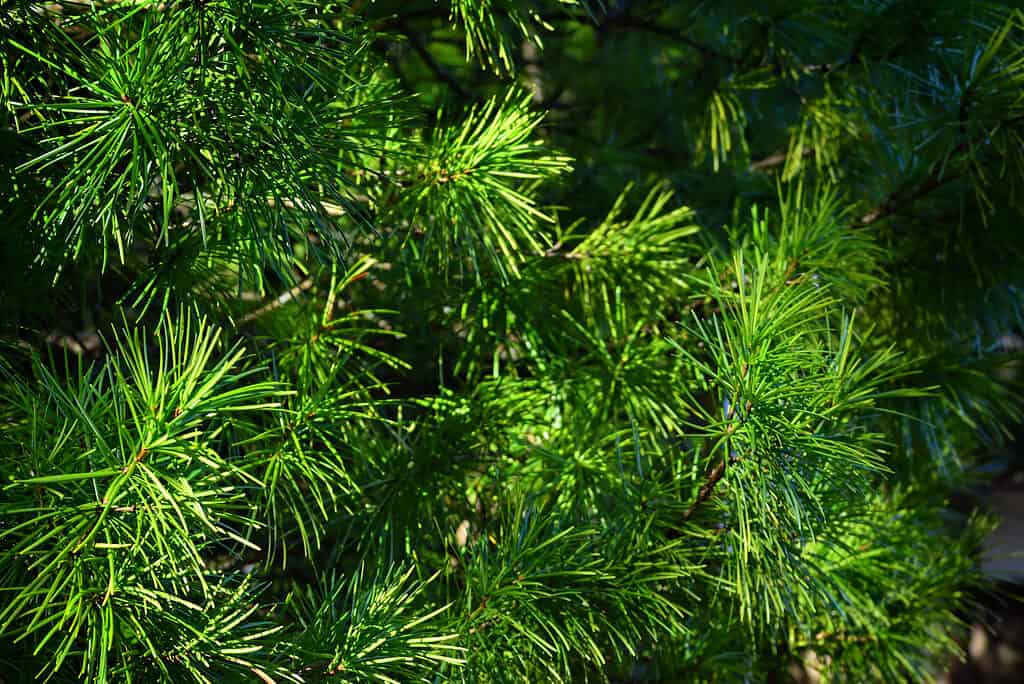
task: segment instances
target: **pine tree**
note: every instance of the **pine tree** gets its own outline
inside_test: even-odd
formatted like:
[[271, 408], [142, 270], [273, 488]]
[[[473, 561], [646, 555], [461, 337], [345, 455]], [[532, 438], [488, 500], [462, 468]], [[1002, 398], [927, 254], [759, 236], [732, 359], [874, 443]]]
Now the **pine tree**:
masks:
[[0, 199], [5, 225], [0, 273], [0, 680], [66, 682], [763, 681], [802, 661], [829, 681], [928, 681], [959, 648], [963, 619], [985, 582], [977, 562], [991, 516], [950, 500], [985, 478], [988, 456], [1022, 414], [1007, 335], [1022, 328], [1021, 186], [1024, 181], [1024, 12], [981, 1], [513, 0], [389, 1], [244, 0], [6, 2], [1, 3]]

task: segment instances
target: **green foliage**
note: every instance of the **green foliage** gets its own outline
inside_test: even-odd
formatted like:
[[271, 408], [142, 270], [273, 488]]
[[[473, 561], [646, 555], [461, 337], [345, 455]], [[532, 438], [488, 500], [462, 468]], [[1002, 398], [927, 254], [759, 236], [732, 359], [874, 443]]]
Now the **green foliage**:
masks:
[[[529, 2], [523, 3], [506, 0], [454, 0], [451, 4], [450, 18], [453, 24], [461, 27], [465, 35], [466, 58], [476, 57], [483, 66], [498, 71], [511, 71], [514, 66], [513, 52], [515, 39], [526, 39], [542, 46], [542, 32], [554, 29], [541, 14], [546, 8], [544, 2]], [[556, 0], [552, 5], [566, 13], [574, 11], [593, 16], [588, 0]]]
[[993, 522], [968, 494], [1024, 414], [1018, 371], [1024, 265], [1019, 236], [1024, 175], [1024, 13], [988, 2], [715, 2], [516, 0], [106, 2], [10, 2], [0, 7], [0, 206], [7, 223], [0, 263], [0, 661], [3, 681], [286, 682], [761, 681], [801, 666], [829, 681], [929, 681], [956, 652], [973, 595], [987, 587], [977, 560]]
[[404, 199], [394, 211], [397, 217], [423, 224], [426, 240], [423, 249], [443, 261], [455, 257], [471, 261], [476, 272], [488, 265], [479, 263], [489, 257], [500, 274], [515, 273], [522, 256], [540, 250], [536, 234], [536, 222], [552, 220], [536, 208], [529, 196], [530, 187], [545, 179], [568, 170], [567, 157], [549, 154], [531, 135], [544, 115], [529, 111], [526, 100], [510, 90], [503, 99], [491, 98], [480, 107], [471, 109], [461, 125], [454, 127], [438, 127], [427, 144], [427, 157], [415, 183], [404, 194]]
[[[224, 660], [245, 638], [237, 633], [221, 634], [215, 627], [220, 621], [243, 622], [248, 616], [209, 615], [211, 633], [193, 641], [195, 617], [223, 605], [222, 577], [210, 572], [204, 556], [232, 542], [254, 547], [240, 532], [254, 522], [247, 509], [244, 489], [248, 479], [231, 457], [230, 435], [237, 415], [274, 409], [281, 387], [266, 381], [245, 381], [253, 374], [240, 369], [241, 349], [215, 356], [218, 332], [203, 321], [166, 317], [157, 331], [152, 347], [138, 334], [120, 337], [117, 354], [96, 367], [65, 356], [62, 379], [38, 358], [33, 358], [34, 378], [27, 381], [9, 374], [5, 389], [14, 416], [4, 432], [4, 470], [8, 478], [4, 500], [5, 599], [0, 621], [47, 654], [40, 664], [42, 673], [57, 673], [68, 658], [80, 661], [82, 675], [102, 682], [133, 659], [162, 660], [168, 651], [152, 638], [153, 632], [165, 633], [171, 644], [182, 642], [183, 667], [190, 670], [212, 657]], [[231, 592], [235, 604], [243, 601], [237, 592]]]
[[469, 661], [463, 677], [484, 681], [560, 680], [570, 677], [574, 667], [597, 668], [630, 661], [640, 644], [655, 641], [664, 633], [686, 634], [685, 611], [662, 592], [662, 587], [686, 578], [693, 570], [684, 557], [674, 555], [675, 545], [669, 544], [640, 553], [617, 525], [603, 531], [565, 524], [536, 511], [519, 508], [496, 531], [464, 549], [459, 560], [464, 566], [461, 593], [465, 605], [459, 631], [468, 635]]
[[326, 585], [316, 589], [309, 587], [302, 593], [295, 594], [292, 607], [299, 616], [303, 636], [288, 655], [304, 663], [317, 663], [300, 668], [299, 673], [318, 681], [374, 681], [391, 682], [423, 680], [439, 665], [460, 665], [463, 648], [453, 643], [459, 634], [436, 634], [429, 621], [448, 607], [443, 605], [426, 614], [408, 615], [426, 583], [409, 582], [414, 569], [410, 568], [401, 573], [391, 572], [381, 578], [374, 578], [364, 587], [363, 569], [356, 570], [346, 585], [329, 578]]

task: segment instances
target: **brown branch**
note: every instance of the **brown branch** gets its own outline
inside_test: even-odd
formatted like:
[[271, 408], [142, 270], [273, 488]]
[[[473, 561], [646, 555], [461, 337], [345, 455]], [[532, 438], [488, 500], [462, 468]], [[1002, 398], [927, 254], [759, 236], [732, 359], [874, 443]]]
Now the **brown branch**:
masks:
[[574, 249], [569, 252], [560, 251], [563, 245], [562, 241], [560, 240], [542, 252], [538, 253], [538, 256], [553, 258], [560, 258], [570, 260], [581, 260], [595, 256], [589, 252], [581, 252]]
[[[748, 167], [748, 171], [762, 171], [785, 163], [788, 158], [788, 153], [780, 152], [753, 162]], [[803, 150], [801, 157], [806, 158], [814, 156], [815, 152], [814, 148], [807, 148]]]
[[804, 648], [828, 642], [863, 643], [870, 643], [877, 642], [877, 636], [869, 634], [864, 635], [852, 634], [842, 631], [820, 631], [815, 634], [811, 640], [797, 641], [792, 645], [798, 648]]
[[[724, 477], [728, 460], [728, 454], [711, 469], [699, 491], [696, 500], [687, 508], [682, 517], [684, 522], [690, 519], [698, 507], [710, 497], [719, 481]], [[735, 411], [735, 404], [731, 404], [725, 416], [727, 421], [732, 419]], [[729, 424], [724, 432], [726, 436], [731, 435], [735, 428], [735, 424]], [[705, 449], [711, 443], [709, 439], [705, 444]], [[743, 372], [744, 376], [747, 370], [745, 365]], [[704, 455], [704, 448], [700, 457]]]
[[296, 297], [304, 291], [309, 290], [313, 285], [313, 280], [308, 278], [263, 306], [247, 314], [240, 319], [240, 323], [247, 323], [272, 310], [280, 307]]
[[835, 62], [803, 65], [802, 70], [806, 73], [813, 73], [818, 72], [826, 74], [839, 70], [852, 64], [858, 60], [862, 51], [868, 35], [868, 28], [866, 27], [858, 36], [851, 49], [850, 53], [845, 57]]
[[[893, 192], [882, 204], [860, 217], [856, 222], [860, 225], [870, 225], [891, 215], [914, 203], [919, 199], [950, 182], [959, 178], [960, 174], [952, 173], [943, 176], [942, 171], [945, 165], [935, 166], [928, 176], [918, 187], [911, 191], [898, 190]], [[983, 142], [994, 133], [996, 129], [1024, 121], [1024, 115], [1018, 115], [999, 122], [995, 129], [984, 133], [971, 141], [962, 141], [954, 149], [952, 154], [959, 153]], [[966, 125], [966, 104], [962, 100], [961, 104], [960, 125], [962, 131]]]
[[715, 466], [708, 475], [704, 485], [701, 488], [696, 499], [683, 514], [683, 521], [689, 520], [700, 504], [707, 500], [711, 495], [715, 487], [725, 474], [727, 459], [723, 457]]
[[760, 160], [754, 161], [749, 165], [748, 170], [753, 171], [762, 170], [776, 166], [784, 163], [788, 157], [787, 153], [776, 153]]
[[880, 205], [859, 218], [858, 223], [863, 226], [870, 225], [887, 217], [914, 203], [919, 199], [948, 183], [958, 178], [959, 174], [949, 174], [942, 177], [939, 169], [935, 169], [917, 188], [910, 192], [897, 191], [893, 193]]

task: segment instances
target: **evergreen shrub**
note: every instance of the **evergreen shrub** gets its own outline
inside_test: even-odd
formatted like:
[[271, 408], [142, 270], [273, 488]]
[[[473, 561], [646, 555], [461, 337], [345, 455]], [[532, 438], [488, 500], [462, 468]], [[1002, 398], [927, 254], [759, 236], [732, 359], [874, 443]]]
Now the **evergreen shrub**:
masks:
[[958, 649], [974, 592], [986, 587], [977, 559], [993, 520], [960, 495], [988, 476], [991, 454], [1022, 415], [1010, 338], [1023, 327], [1024, 12], [980, 0], [716, 0], [341, 0], [6, 0], [0, 4], [0, 201], [4, 225], [0, 269], [0, 680], [67, 682], [347, 682], [764, 681], [803, 664], [828, 681], [929, 681]]

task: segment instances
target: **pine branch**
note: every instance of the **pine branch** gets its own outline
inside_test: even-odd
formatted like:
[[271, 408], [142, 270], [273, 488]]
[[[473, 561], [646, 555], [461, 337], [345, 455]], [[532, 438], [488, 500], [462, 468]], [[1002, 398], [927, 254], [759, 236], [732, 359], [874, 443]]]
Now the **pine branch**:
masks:
[[953, 173], [942, 173], [941, 167], [937, 167], [916, 187], [909, 191], [895, 191], [880, 205], [859, 217], [858, 223], [863, 226], [870, 225], [901, 211], [911, 206], [918, 200], [949, 183], [959, 178], [959, 174]]
[[[787, 153], [783, 152], [774, 154], [752, 162], [748, 167], [748, 171], [763, 171], [784, 164], [788, 161], [789, 157]], [[803, 159], [813, 158], [816, 151], [812, 148], [807, 148], [800, 154]]]
[[[111, 682], [389, 681], [765, 680], [812, 649], [823, 679], [906, 681], [933, 670], [959, 648], [948, 631], [983, 580], [975, 559], [993, 525], [985, 516], [952, 516], [944, 503], [1024, 416], [1024, 403], [999, 340], [1020, 323], [1024, 59], [1022, 14], [973, 2], [798, 5], [744, 13], [714, 3], [458, 0], [447, 3], [320, 3], [313, 1], [4, 3], [0, 75], [0, 210], [9, 226], [0, 264], [0, 663], [16, 679]], [[94, 322], [96, 343], [45, 334], [84, 317]], [[898, 214], [929, 219], [927, 231], [874, 230]], [[46, 353], [14, 342], [34, 337]]]
[[246, 314], [239, 319], [240, 323], [248, 323], [265, 314], [286, 304], [302, 293], [311, 289], [314, 284], [312, 278], [307, 278], [298, 284], [266, 304]]
[[684, 522], [689, 520], [696, 511], [698, 507], [710, 497], [719, 481], [724, 477], [726, 469], [726, 459], [722, 458], [712, 469], [707, 475], [705, 482], [701, 487], [696, 498], [685, 511], [682, 517]]

